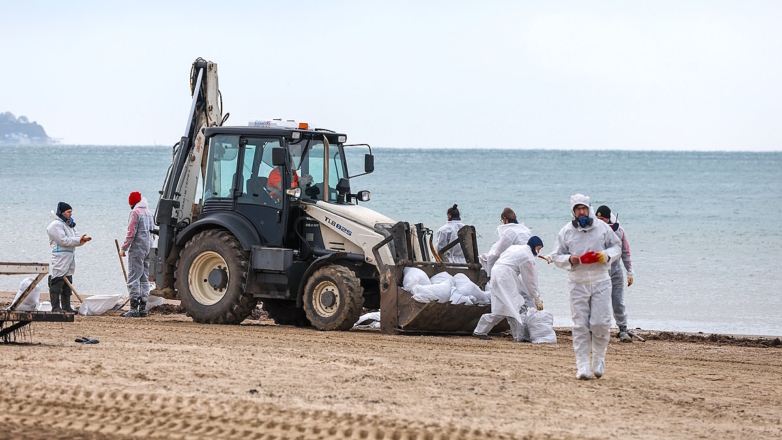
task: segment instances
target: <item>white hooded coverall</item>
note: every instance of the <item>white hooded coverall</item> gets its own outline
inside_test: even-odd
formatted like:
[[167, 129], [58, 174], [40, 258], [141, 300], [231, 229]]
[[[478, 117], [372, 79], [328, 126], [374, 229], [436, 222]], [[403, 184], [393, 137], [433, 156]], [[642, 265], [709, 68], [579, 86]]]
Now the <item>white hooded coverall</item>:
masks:
[[81, 237], [77, 232], [75, 227], [70, 227], [61, 219], [57, 217], [52, 212], [54, 219], [47, 228], [47, 233], [50, 241], [50, 245], [52, 252], [50, 271], [51, 278], [70, 276], [74, 274], [76, 266], [75, 259], [75, 248], [84, 245], [81, 242]]
[[[607, 224], [595, 218], [590, 207], [589, 215], [592, 219], [592, 225], [584, 227], [576, 227], [570, 222], [562, 228], [558, 235], [556, 244], [550, 257], [557, 266], [569, 271], [569, 281], [571, 310], [573, 322], [573, 341], [578, 373], [590, 378], [590, 350], [592, 355], [591, 369], [600, 377], [605, 373], [605, 357], [610, 337], [611, 317], [611, 280], [609, 274], [610, 265], [621, 255], [621, 242], [619, 238]], [[610, 259], [605, 263], [579, 264], [573, 267], [569, 260], [571, 255], [579, 256], [589, 252], [605, 252]], [[590, 201], [589, 197], [578, 194], [570, 198], [571, 214], [575, 205], [582, 204], [589, 207]]]
[[524, 329], [520, 312], [524, 304], [523, 292], [534, 299], [539, 297], [537, 277], [536, 260], [529, 245], [513, 245], [507, 248], [493, 266], [490, 283], [491, 305], [491, 313], [482, 315], [474, 332], [476, 334], [485, 335], [496, 325], [506, 318], [511, 326], [511, 332], [515, 341], [522, 341], [524, 337]]
[[136, 304], [141, 303], [146, 304], [151, 288], [149, 281], [150, 251], [153, 244], [152, 230], [154, 229], [154, 221], [152, 212], [148, 208], [147, 198], [142, 197], [141, 201], [135, 205], [129, 216], [128, 229], [122, 249], [127, 251], [128, 259], [128, 287], [131, 301]]
[[445, 247], [452, 242], [458, 239], [458, 231], [465, 226], [460, 220], [449, 220], [437, 231], [437, 241], [436, 248], [443, 262], [450, 263], [466, 263], [466, 261], [461, 246], [457, 245], [452, 248], [443, 254], [439, 250]]
[[[487, 275], [491, 276], [492, 270], [494, 265], [504, 251], [513, 245], [526, 245], [531, 236], [531, 231], [522, 223], [508, 223], [497, 226], [497, 233], [499, 239], [492, 247], [486, 256], [485, 268]], [[522, 292], [524, 298], [524, 302], [527, 307], [535, 307], [534, 300]]]

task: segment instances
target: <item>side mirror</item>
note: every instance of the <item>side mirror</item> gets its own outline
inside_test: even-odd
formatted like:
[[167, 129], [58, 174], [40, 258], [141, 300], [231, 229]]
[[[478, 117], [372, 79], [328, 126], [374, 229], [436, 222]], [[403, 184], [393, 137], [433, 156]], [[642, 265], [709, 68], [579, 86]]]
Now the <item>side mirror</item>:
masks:
[[367, 173], [372, 173], [374, 170], [374, 156], [371, 154], [366, 154], [365, 157], [365, 167], [364, 172]]
[[281, 147], [276, 147], [272, 149], [272, 162], [273, 166], [284, 166], [286, 163], [286, 158], [287, 160], [286, 154], [287, 154], [285, 149]]

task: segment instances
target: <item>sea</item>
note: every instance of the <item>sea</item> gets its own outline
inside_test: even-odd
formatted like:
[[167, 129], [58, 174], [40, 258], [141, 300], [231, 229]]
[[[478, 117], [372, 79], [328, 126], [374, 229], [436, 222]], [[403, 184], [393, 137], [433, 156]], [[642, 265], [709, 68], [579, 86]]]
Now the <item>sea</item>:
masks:
[[[352, 191], [370, 190], [372, 199], [364, 205], [401, 222], [420, 223], [436, 230], [446, 221], [446, 209], [457, 203], [463, 222], [474, 225], [479, 235], [479, 251], [486, 252], [496, 240], [501, 211], [508, 206], [544, 243], [543, 253], [551, 252], [559, 230], [571, 220], [569, 197], [577, 192], [590, 196], [593, 207], [608, 205], [627, 233], [635, 273], [634, 284], [624, 291], [630, 327], [654, 330], [782, 336], [782, 153], [626, 151], [598, 151], [374, 148], [375, 172], [351, 180]], [[49, 262], [50, 252], [46, 229], [59, 200], [71, 204], [78, 232], [90, 235], [94, 240], [77, 250], [74, 286], [84, 295], [124, 292], [125, 285], [114, 241], [124, 237], [129, 210], [127, 201], [130, 191], [141, 191], [153, 209], [172, 158], [171, 146], [5, 146], [0, 146], [0, 262]], [[541, 295], [557, 326], [571, 325], [566, 272], [541, 260], [537, 263]], [[355, 174], [363, 168], [363, 150], [354, 150], [348, 156], [350, 170]], [[22, 277], [0, 276], [1, 291], [16, 291]]]

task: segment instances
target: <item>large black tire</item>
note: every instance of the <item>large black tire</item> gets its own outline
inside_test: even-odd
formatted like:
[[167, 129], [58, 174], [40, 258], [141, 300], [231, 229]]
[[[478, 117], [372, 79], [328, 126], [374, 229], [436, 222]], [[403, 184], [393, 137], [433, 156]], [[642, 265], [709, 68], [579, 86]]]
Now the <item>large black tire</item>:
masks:
[[269, 318], [274, 320], [277, 325], [291, 325], [299, 327], [309, 327], [311, 324], [302, 308], [296, 307], [295, 301], [275, 299], [262, 299], [262, 309], [267, 312]]
[[349, 330], [357, 321], [361, 314], [364, 301], [362, 288], [359, 280], [353, 271], [343, 266], [335, 265], [330, 265], [317, 270], [308, 280], [304, 290], [303, 305], [307, 317], [314, 327], [320, 330]]
[[[222, 324], [238, 324], [245, 320], [256, 306], [258, 300], [250, 294], [245, 293], [249, 263], [249, 253], [243, 250], [239, 242], [230, 232], [223, 230], [208, 230], [195, 235], [187, 243], [181, 252], [177, 264], [175, 285], [182, 305], [192, 320], [199, 323]], [[209, 275], [216, 269], [226, 274], [215, 289], [212, 279], [208, 281]]]

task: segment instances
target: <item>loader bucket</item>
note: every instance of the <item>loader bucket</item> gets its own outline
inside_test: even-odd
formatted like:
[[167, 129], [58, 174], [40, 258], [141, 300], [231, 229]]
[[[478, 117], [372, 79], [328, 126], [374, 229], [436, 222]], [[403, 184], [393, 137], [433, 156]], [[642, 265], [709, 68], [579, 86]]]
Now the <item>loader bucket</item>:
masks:
[[[409, 226], [405, 223], [399, 223], [391, 229], [391, 234], [387, 239], [375, 246], [374, 251], [380, 271], [381, 313], [381, 330], [385, 333], [397, 333], [401, 332], [426, 333], [472, 334], [481, 316], [491, 311], [491, 305], [483, 306], [433, 302], [421, 303], [414, 300], [411, 293], [401, 288], [405, 267], [415, 267], [422, 270], [430, 277], [441, 272], [449, 272], [452, 276], [460, 272], [482, 288], [487, 280], [485, 272], [477, 261], [477, 247], [473, 247], [474, 239], [474, 228], [471, 236], [467, 237], [467, 245], [463, 246], [463, 250], [474, 251], [465, 254], [468, 264], [452, 264], [439, 262], [411, 261], [409, 249]], [[392, 242], [395, 256], [395, 265], [387, 265], [380, 259], [379, 248]], [[495, 332], [509, 329], [506, 321], [494, 327]]]

